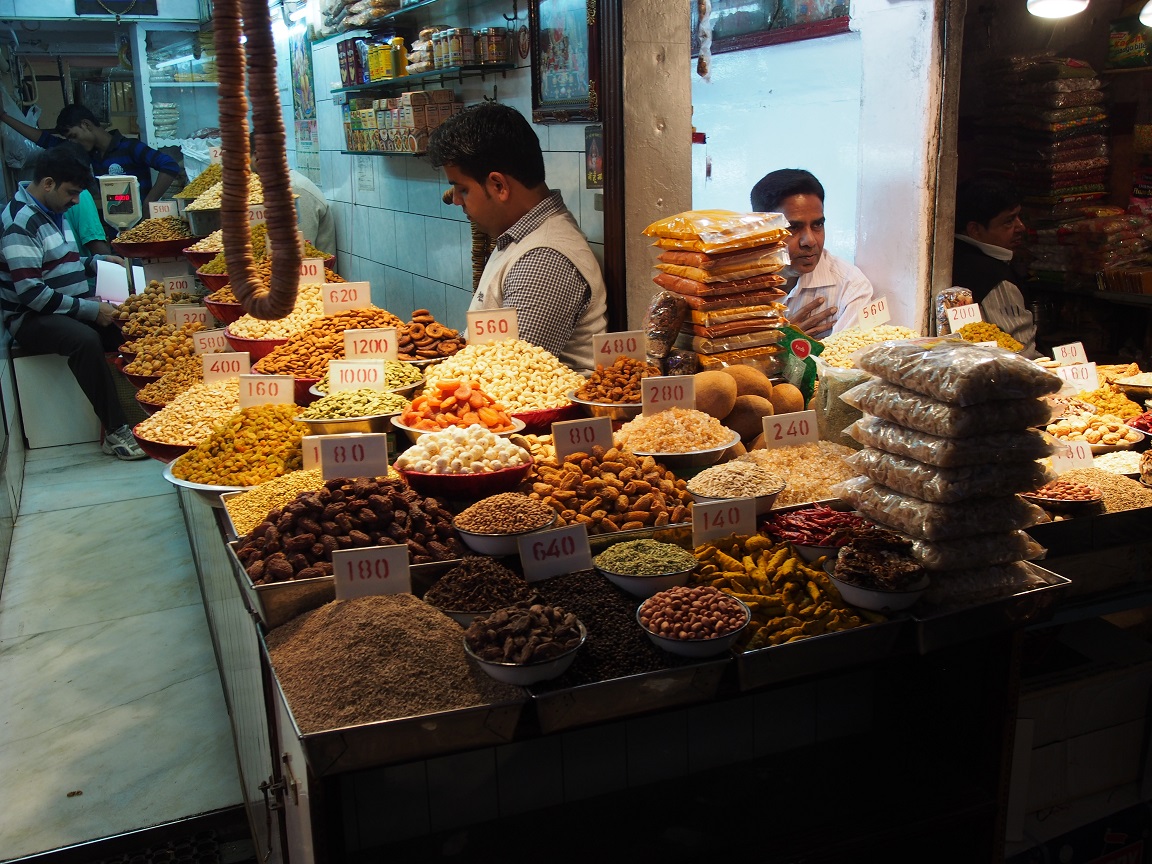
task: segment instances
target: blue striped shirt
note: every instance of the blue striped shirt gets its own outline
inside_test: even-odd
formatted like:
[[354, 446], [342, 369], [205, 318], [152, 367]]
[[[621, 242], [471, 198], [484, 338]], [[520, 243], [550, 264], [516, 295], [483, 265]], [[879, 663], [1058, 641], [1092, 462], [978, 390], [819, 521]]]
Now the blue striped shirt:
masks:
[[[118, 130], [113, 129], [108, 131], [112, 138], [109, 148], [103, 154], [94, 149], [90, 154], [92, 171], [96, 175], [130, 175], [138, 177], [141, 197], [146, 197], [153, 184], [151, 170], [179, 177], [181, 169], [175, 159], [150, 147], [137, 139], [124, 137]], [[66, 139], [46, 130], [35, 143], [46, 149], [63, 143]]]

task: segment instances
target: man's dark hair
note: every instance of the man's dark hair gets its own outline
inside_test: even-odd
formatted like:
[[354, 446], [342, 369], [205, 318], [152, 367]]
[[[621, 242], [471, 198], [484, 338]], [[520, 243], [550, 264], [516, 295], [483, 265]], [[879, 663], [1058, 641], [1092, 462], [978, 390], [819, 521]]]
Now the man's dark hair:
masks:
[[93, 112], [85, 106], [77, 104], [73, 104], [64, 107], [58, 115], [55, 132], [61, 135], [66, 134], [69, 129], [80, 125], [86, 119], [94, 125], [100, 127], [101, 123]]
[[957, 187], [956, 196], [956, 231], [963, 233], [970, 222], [975, 222], [985, 227], [999, 214], [1015, 208], [1021, 204], [1020, 195], [1014, 187], [1006, 181], [991, 177], [978, 177], [961, 182]]
[[87, 188], [93, 183], [89, 157], [79, 145], [67, 143], [43, 151], [36, 159], [33, 170], [33, 182], [39, 183], [45, 178], [51, 177], [57, 184], [70, 183]]
[[545, 182], [544, 162], [538, 137], [525, 117], [509, 105], [486, 102], [464, 109], [431, 132], [427, 152], [433, 167], [453, 166], [481, 184], [491, 172], [504, 173], [530, 189]]
[[814, 175], [804, 169], [781, 169], [766, 174], [753, 188], [751, 194], [751, 205], [754, 212], [778, 212], [783, 200], [796, 195], [815, 195], [823, 203], [825, 196], [824, 188]]

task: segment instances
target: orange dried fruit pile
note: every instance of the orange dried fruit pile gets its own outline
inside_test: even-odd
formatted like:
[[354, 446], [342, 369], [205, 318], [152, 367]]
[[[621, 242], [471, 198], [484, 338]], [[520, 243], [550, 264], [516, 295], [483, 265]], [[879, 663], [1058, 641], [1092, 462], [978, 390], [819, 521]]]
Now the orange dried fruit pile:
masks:
[[477, 424], [494, 433], [511, 432], [515, 427], [506, 410], [481, 390], [476, 381], [443, 380], [436, 383], [423, 394], [414, 399], [410, 407], [400, 416], [400, 423], [409, 428], [424, 431], [434, 431], [454, 427], [464, 427]]

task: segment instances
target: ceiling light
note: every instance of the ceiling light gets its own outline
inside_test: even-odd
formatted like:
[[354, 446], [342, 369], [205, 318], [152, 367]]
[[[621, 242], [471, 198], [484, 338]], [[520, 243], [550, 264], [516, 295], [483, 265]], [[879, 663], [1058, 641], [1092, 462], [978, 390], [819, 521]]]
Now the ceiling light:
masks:
[[1077, 14], [1085, 10], [1089, 4], [1089, 0], [1027, 0], [1027, 9], [1033, 15], [1046, 18], [1062, 18]]
[[1149, 0], [1142, 9], [1139, 15], [1139, 19], [1141, 24], [1147, 27], [1152, 27], [1152, 0]]

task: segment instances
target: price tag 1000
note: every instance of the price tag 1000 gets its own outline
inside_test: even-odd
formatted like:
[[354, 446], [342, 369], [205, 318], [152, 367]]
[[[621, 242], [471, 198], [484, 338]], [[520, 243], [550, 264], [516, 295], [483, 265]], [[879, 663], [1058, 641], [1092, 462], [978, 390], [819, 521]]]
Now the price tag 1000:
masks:
[[1055, 473], [1059, 475], [1075, 469], [1092, 467], [1093, 457], [1090, 445], [1084, 441], [1069, 442], [1052, 455], [1052, 466]]
[[819, 440], [819, 433], [814, 409], [763, 417], [763, 424], [765, 447], [769, 449], [815, 442]]
[[609, 366], [621, 355], [641, 361], [646, 361], [646, 340], [644, 331], [637, 330], [593, 335], [593, 352], [596, 364], [600, 365]]
[[1098, 385], [1098, 380], [1096, 363], [1083, 363], [1056, 367], [1055, 373], [1068, 384], [1080, 391], [1087, 390], [1095, 390]]
[[166, 318], [169, 325], [179, 328], [191, 323], [207, 324], [209, 314], [204, 306], [193, 304], [167, 304], [166, 309]]
[[320, 258], [309, 258], [302, 261], [300, 267], [300, 284], [323, 284], [325, 281], [325, 275], [324, 260]]
[[363, 389], [382, 390], [386, 388], [385, 368], [383, 360], [331, 360], [329, 364], [329, 393]]
[[371, 307], [370, 290], [370, 283], [365, 281], [339, 283], [324, 283], [321, 289], [324, 315], [327, 315], [350, 309], [363, 309]]
[[360, 434], [305, 436], [303, 440], [304, 465], [306, 469], [319, 467], [325, 480], [341, 477], [373, 477], [386, 476], [389, 469], [387, 434]]
[[598, 446], [608, 449], [613, 446], [612, 421], [606, 417], [554, 422], [551, 428], [558, 461], [562, 462], [567, 456], [577, 452], [590, 453], [593, 447]]
[[333, 550], [332, 559], [336, 599], [340, 601], [366, 596], [405, 593], [411, 593], [411, 575], [407, 544]]
[[149, 214], [150, 218], [154, 218], [173, 217], [178, 215], [176, 201], [156, 201], [148, 203]]
[[1076, 342], [1054, 347], [1052, 351], [1053, 359], [1062, 366], [1066, 365], [1085, 364], [1088, 362], [1082, 342]]
[[193, 276], [189, 274], [174, 276], [167, 276], [164, 280], [164, 290], [166, 295], [170, 296], [175, 293], [190, 293], [193, 289]]
[[344, 331], [345, 357], [350, 360], [362, 360], [373, 359], [398, 361], [398, 336], [396, 328], [376, 328], [374, 329], [348, 330]]
[[224, 335], [224, 329], [214, 329], [198, 331], [192, 334], [194, 350], [195, 354], [210, 354], [229, 350], [229, 346]]
[[558, 575], [592, 568], [592, 561], [586, 526], [581, 523], [565, 527], [531, 533], [518, 538], [518, 546], [525, 579], [529, 582], [537, 581]]
[[642, 413], [646, 415], [653, 414], [674, 407], [691, 409], [695, 408], [695, 379], [691, 376], [661, 376], [641, 379]]
[[869, 329], [888, 322], [891, 318], [886, 297], [881, 297], [865, 305], [860, 311], [860, 325], [862, 329]]
[[239, 405], [241, 409], [257, 405], [274, 404], [293, 404], [295, 394], [295, 382], [293, 376], [253, 374], [245, 374], [239, 376]]
[[744, 535], [756, 534], [756, 498], [739, 498], [706, 504], [696, 503], [692, 509], [692, 526], [693, 545], [697, 546], [708, 541], [733, 534]]
[[496, 341], [519, 338], [517, 311], [513, 308], [499, 308], [501, 309], [470, 311], [466, 313], [467, 325], [467, 336], [469, 344], [484, 344]]
[[232, 352], [228, 353], [202, 354], [203, 366], [203, 375], [205, 383], [235, 377], [250, 374], [250, 356], [248, 352]]
[[952, 333], [956, 333], [965, 325], [983, 321], [981, 310], [978, 304], [973, 303], [947, 309], [946, 312], [950, 327]]

